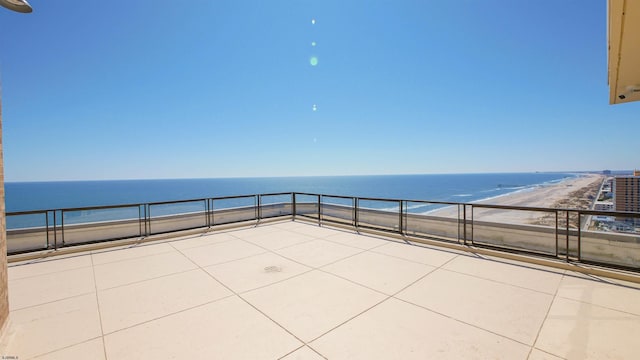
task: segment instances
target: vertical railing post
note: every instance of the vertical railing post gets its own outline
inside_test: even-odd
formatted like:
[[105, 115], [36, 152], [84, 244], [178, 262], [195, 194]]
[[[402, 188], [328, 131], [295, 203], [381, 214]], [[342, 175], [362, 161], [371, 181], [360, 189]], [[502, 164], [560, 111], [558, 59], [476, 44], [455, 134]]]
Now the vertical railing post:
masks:
[[559, 212], [557, 209], [555, 212], [555, 256], [558, 257], [559, 255]]
[[473, 208], [473, 204], [471, 204], [471, 244], [473, 247], [473, 240], [475, 240], [473, 236], [473, 222], [474, 224], [473, 217], [474, 210]]
[[295, 220], [295, 193], [293, 192], [290, 194], [291, 198], [290, 204], [291, 208], [292, 216], [292, 220]]
[[297, 207], [296, 204], [296, 193], [294, 192], [292, 192], [292, 215], [294, 222], [296, 218]]
[[209, 207], [211, 210], [211, 226], [216, 226], [216, 217], [215, 202], [214, 204], [215, 199], [213, 198], [212, 198], [208, 200], [212, 201], [211, 202], [211, 206]]
[[318, 225], [321, 226], [321, 195], [317, 195], [318, 214]]
[[577, 225], [578, 229], [577, 234], [577, 260], [580, 261], [581, 259], [581, 214], [579, 210], [577, 212]]
[[50, 247], [49, 232], [49, 212], [47, 211], [45, 211], [45, 223], [46, 237], [47, 249], [51, 248]]
[[460, 234], [460, 226], [461, 228], [460, 219], [460, 205], [462, 205], [458, 203], [457, 206], [457, 239], [458, 243], [459, 243], [461, 239]]
[[354, 209], [355, 215], [355, 224], [356, 230], [359, 230], [359, 198], [357, 197], [355, 197], [355, 205]]
[[466, 247], [467, 243], [467, 222], [466, 215], [467, 205], [465, 204], [463, 204], [463, 242]]
[[62, 247], [64, 247], [65, 246], [64, 231], [65, 230], [64, 225], [64, 210], [61, 210], [61, 235]]
[[262, 194], [258, 194], [257, 197], [257, 221], [259, 222], [261, 218], [262, 210]]
[[209, 203], [208, 204], [208, 199], [203, 199], [204, 205], [205, 224], [206, 228], [210, 228], [209, 219], [209, 211], [208, 207]]
[[57, 210], [53, 210], [53, 224], [54, 242], [54, 250], [57, 250], [57, 221], [56, 214]]
[[142, 211], [141, 204], [138, 204], [138, 214], [139, 232], [139, 237], [141, 238], [143, 237], [142, 232]]
[[569, 210], [566, 210], [566, 261], [569, 261]]
[[145, 204], [145, 213], [146, 223], [145, 221], [146, 236], [150, 236], [152, 232], [151, 225], [151, 217], [150, 204]]
[[401, 200], [399, 200], [399, 225], [398, 229], [400, 234], [401, 234], [405, 233], [403, 231], [403, 201]]

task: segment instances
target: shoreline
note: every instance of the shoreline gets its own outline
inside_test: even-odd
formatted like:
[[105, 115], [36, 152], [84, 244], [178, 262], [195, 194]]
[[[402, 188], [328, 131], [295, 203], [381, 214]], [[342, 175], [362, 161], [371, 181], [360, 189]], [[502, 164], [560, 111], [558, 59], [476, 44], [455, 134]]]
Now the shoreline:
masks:
[[[563, 180], [557, 183], [525, 189], [473, 202], [473, 204], [484, 204], [526, 207], [586, 209], [593, 203], [594, 199], [588, 196], [595, 197], [605, 176], [598, 174], [587, 174]], [[475, 220], [520, 224], [531, 224], [546, 225], [547, 213], [538, 211], [520, 211], [496, 209], [476, 209], [473, 214]], [[443, 208], [430, 211], [424, 215], [443, 217], [458, 217], [458, 207], [447, 206]]]

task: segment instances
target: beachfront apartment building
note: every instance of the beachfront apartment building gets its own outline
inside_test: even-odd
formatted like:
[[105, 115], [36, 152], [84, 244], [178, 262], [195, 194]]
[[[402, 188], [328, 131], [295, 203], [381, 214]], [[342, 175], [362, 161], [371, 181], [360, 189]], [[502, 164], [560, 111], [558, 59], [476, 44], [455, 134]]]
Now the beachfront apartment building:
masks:
[[634, 212], [640, 212], [640, 176], [619, 176], [615, 178], [614, 184], [615, 208], [616, 211]]

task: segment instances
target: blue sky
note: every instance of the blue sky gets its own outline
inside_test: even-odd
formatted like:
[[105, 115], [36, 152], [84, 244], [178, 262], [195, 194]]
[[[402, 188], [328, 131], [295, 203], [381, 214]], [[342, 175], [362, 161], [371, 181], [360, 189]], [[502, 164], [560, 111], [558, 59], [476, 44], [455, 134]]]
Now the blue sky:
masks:
[[[640, 168], [640, 103], [608, 105], [605, 0], [521, 1], [506, 0], [428, 1], [289, 1], [197, 0], [182, 2], [163, 0], [120, 1], [32, 0], [33, 14], [23, 15], [0, 8], [0, 68], [2, 86], [5, 175], [6, 181], [325, 175], [562, 171]], [[319, 61], [315, 67], [309, 62], [314, 55]]]

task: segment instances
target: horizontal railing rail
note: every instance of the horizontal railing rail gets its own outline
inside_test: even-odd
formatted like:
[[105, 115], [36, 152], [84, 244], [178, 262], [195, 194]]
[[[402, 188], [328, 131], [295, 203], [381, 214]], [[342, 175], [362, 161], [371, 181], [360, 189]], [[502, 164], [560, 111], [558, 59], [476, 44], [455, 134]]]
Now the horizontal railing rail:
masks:
[[[456, 243], [560, 258], [567, 261], [585, 262], [640, 271], [640, 213], [578, 209], [534, 207], [438, 201], [397, 199], [297, 192], [277, 192], [273, 193], [241, 195], [155, 202], [12, 212], [7, 213], [7, 250], [8, 254], [44, 250], [55, 250], [61, 247], [97, 242], [146, 237], [157, 234], [196, 229], [211, 229], [215, 226], [282, 217], [308, 219], [320, 224], [336, 224]], [[510, 216], [527, 214], [519, 220], [509, 220]], [[605, 220], [611, 222], [607, 227], [602, 225]]]

